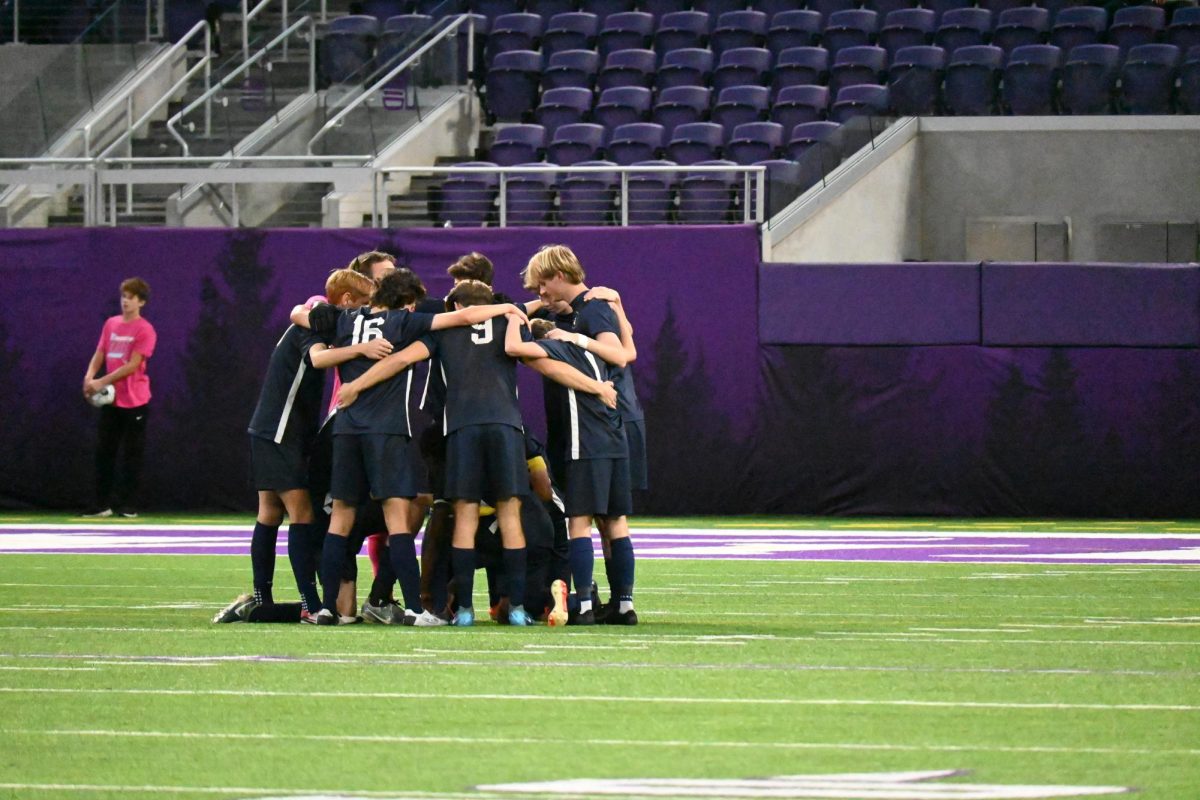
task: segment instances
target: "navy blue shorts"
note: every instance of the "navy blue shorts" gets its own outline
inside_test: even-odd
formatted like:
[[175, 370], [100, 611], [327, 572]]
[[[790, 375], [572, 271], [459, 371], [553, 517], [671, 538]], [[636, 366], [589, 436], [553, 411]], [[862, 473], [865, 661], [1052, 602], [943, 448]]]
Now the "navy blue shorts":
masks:
[[632, 513], [632, 506], [629, 462], [627, 458], [614, 459], [584, 459], [567, 461], [568, 482], [564, 500], [567, 517], [599, 515], [604, 516], [626, 516]]
[[632, 490], [648, 490], [648, 468], [646, 448], [645, 425], [643, 420], [623, 421], [629, 453], [629, 467]]
[[525, 458], [525, 446], [523, 434], [519, 429], [504, 424], [484, 424], [467, 426], [451, 433], [446, 440], [446, 475], [445, 490], [447, 498], [471, 501], [504, 499], [528, 494], [529, 488], [529, 475]]
[[369, 498], [379, 500], [396, 497], [411, 498], [417, 496], [419, 485], [418, 463], [409, 437], [399, 434], [339, 434], [334, 436], [333, 469], [331, 492], [333, 499], [356, 505]]
[[251, 435], [251, 456], [253, 481], [256, 490], [263, 491], [283, 492], [291, 490], [308, 488], [308, 456], [302, 444], [286, 437], [282, 443]]

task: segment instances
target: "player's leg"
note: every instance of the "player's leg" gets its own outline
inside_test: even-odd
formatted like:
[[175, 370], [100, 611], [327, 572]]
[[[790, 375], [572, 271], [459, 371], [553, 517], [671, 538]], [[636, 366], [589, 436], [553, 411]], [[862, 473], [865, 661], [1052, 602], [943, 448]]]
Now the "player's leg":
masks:
[[278, 532], [281, 525], [285, 509], [278, 493], [261, 489], [258, 493], [258, 509], [250, 545], [254, 600], [260, 605], [273, 603], [273, 579], [275, 564]]
[[629, 532], [628, 515], [632, 510], [629, 464], [627, 459], [618, 459], [613, 461], [612, 479], [610, 484], [609, 499], [604, 515], [610, 545], [612, 568], [611, 591], [616, 605], [611, 605], [605, 618], [606, 624], [636, 625], [638, 620], [633, 603], [633, 596], [635, 577], [635, 559], [632, 539]]
[[405, 608], [405, 624], [412, 624], [423, 611], [420, 595], [420, 572], [415, 549], [415, 535], [409, 530], [410, 500], [406, 497], [387, 497], [382, 502], [385, 522], [389, 533], [388, 546], [392, 568], [400, 585]]
[[526, 543], [521, 524], [521, 497], [515, 496], [496, 501], [496, 515], [499, 526], [503, 550], [503, 565], [506, 578], [510, 605], [508, 617], [510, 625], [524, 626], [532, 623], [524, 605], [526, 589], [527, 554]]
[[113, 508], [116, 513], [125, 517], [137, 517], [136, 501], [144, 455], [146, 431], [149, 413], [148, 405], [144, 405], [136, 408], [120, 409], [123, 420], [119, 464], [116, 474], [113, 490]]
[[316, 587], [315, 575], [311, 568], [313, 562], [312, 545], [314, 538], [314, 514], [308, 489], [304, 488], [296, 488], [281, 492], [278, 496], [287, 515], [289, 523], [287, 535], [289, 558], [301, 601], [302, 610], [315, 613], [321, 609], [320, 597]]
[[333, 504], [328, 533], [325, 537], [322, 548], [319, 574], [321, 579], [323, 599], [322, 608], [316, 616], [304, 620], [326, 625], [336, 625], [338, 620], [337, 601], [341, 588], [347, 555], [347, 542], [355, 520], [357, 505], [369, 487], [366, 460], [366, 435], [335, 435], [331, 489]]
[[92, 516], [112, 516], [111, 504], [118, 450], [121, 438], [122, 420], [118, 409], [111, 405], [100, 408], [98, 427], [98, 439], [95, 454], [95, 505]]
[[474, 573], [476, 564], [475, 553], [475, 538], [479, 517], [479, 501], [455, 499], [454, 504], [454, 525], [452, 539], [452, 564], [455, 598], [459, 607], [453, 624], [457, 626], [471, 626], [474, 621], [473, 598]]

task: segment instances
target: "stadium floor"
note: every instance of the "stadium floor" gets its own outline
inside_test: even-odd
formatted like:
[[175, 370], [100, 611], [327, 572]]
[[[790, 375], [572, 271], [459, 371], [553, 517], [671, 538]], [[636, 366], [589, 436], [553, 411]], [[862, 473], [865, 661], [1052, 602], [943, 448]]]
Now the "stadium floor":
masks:
[[1137, 793], [1156, 800], [1195, 798], [1200, 781], [1200, 526], [1193, 522], [1067, 522], [738, 518], [637, 521], [639, 627], [510, 629], [485, 622], [470, 630], [210, 624], [211, 614], [248, 585], [247, 539], [247, 517], [167, 518], [90, 522], [60, 516], [0, 516], [0, 798], [398, 797], [491, 800], [522, 797], [935, 798], [1052, 798]]

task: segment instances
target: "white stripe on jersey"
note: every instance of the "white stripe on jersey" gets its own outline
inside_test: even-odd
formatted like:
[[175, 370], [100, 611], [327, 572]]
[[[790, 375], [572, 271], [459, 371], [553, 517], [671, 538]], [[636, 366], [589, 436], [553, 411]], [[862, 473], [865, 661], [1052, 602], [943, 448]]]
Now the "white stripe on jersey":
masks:
[[443, 435], [448, 437], [448, 421], [449, 391], [448, 382], [443, 363], [439, 360], [438, 365], [441, 373], [447, 401], [443, 409]]
[[557, 491], [552, 488], [552, 501], [555, 506], [565, 515], [565, 505], [563, 501], [559, 495]]
[[307, 363], [302, 359], [289, 391], [274, 438], [275, 443], [281, 443], [284, 436], [288, 420], [293, 407], [295, 398], [305, 374]]
[[406, 384], [404, 399], [404, 407], [409, 439], [412, 437], [411, 424], [411, 415], [409, 412], [409, 407], [412, 384], [413, 374], [411, 367], [409, 366]]
[[[580, 457], [580, 444], [578, 410], [575, 389], [568, 389], [570, 426], [571, 454], [571, 459], [577, 461]], [[592, 353], [585, 351], [584, 356], [592, 368], [596, 381], [602, 381], [601, 371]]]

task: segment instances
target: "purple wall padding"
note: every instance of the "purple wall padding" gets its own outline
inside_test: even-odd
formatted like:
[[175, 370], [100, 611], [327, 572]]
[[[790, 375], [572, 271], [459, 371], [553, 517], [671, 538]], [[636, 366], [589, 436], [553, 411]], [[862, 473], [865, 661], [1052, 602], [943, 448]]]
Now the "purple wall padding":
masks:
[[1104, 264], [984, 263], [982, 270], [982, 344], [996, 346], [1091, 346], [1195, 346], [1200, 343], [1200, 266], [1180, 264]]
[[979, 342], [979, 263], [812, 264], [763, 264], [759, 273], [759, 335], [761, 344], [890, 345], [975, 344]]

